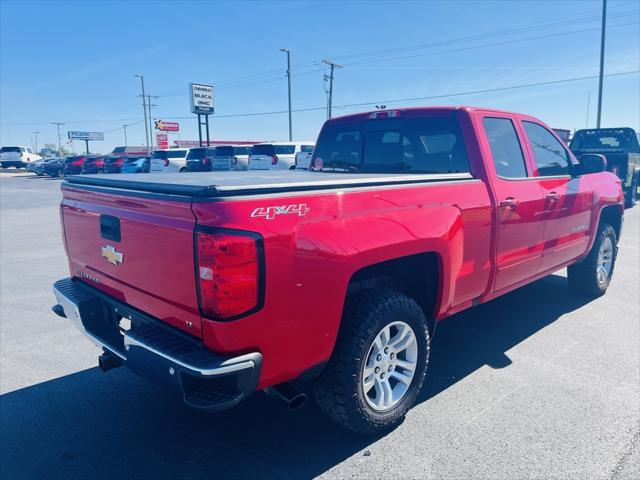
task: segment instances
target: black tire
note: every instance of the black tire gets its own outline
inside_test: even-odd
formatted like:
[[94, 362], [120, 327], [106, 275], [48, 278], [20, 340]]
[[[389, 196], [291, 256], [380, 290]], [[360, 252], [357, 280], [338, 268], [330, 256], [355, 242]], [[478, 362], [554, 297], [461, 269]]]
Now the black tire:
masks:
[[[603, 222], [599, 227], [595, 241], [592, 248], [587, 257], [580, 262], [568, 267], [568, 279], [570, 287], [577, 293], [594, 297], [598, 297], [604, 294], [609, 286], [614, 271], [617, 254], [617, 242], [616, 233], [613, 227]], [[613, 246], [611, 265], [610, 270], [604, 281], [599, 281], [598, 276], [598, 259], [600, 250], [603, 243], [608, 237], [611, 241]]]
[[632, 208], [636, 204], [637, 198], [637, 192], [640, 174], [636, 174], [633, 180], [630, 188], [626, 191], [624, 195], [625, 199], [625, 208]]
[[[380, 434], [393, 428], [402, 422], [406, 413], [416, 402], [425, 379], [429, 355], [430, 341], [426, 318], [417, 302], [402, 294], [387, 290], [378, 291], [367, 290], [350, 296], [346, 303], [339, 336], [331, 359], [325, 370], [317, 380], [315, 395], [317, 402], [323, 411], [335, 422], [359, 434], [366, 435]], [[416, 338], [418, 350], [414, 376], [405, 394], [396, 405], [385, 411], [375, 411], [367, 402], [361, 381], [368, 353], [373, 341], [385, 326], [399, 320], [410, 326]]]

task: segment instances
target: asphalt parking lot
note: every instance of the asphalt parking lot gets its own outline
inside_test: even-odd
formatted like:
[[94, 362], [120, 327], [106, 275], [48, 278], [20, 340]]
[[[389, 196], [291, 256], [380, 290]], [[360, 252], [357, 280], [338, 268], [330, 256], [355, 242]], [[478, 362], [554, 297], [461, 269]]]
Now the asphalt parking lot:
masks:
[[95, 366], [99, 351], [66, 321], [51, 314], [51, 284], [68, 273], [59, 224], [58, 209], [60, 180], [11, 171], [0, 172], [0, 283], [1, 287], [0, 410], [1, 424], [0, 477], [11, 478], [338, 478], [521, 479], [640, 479], [640, 206], [627, 210], [616, 271], [608, 294], [596, 300], [575, 297], [568, 288], [562, 271], [492, 302], [446, 320], [437, 328], [425, 392], [400, 428], [381, 438], [360, 438], [330, 423], [311, 401], [301, 410], [289, 414], [279, 402], [259, 393], [233, 410], [212, 415], [190, 410], [123, 368], [103, 373]]

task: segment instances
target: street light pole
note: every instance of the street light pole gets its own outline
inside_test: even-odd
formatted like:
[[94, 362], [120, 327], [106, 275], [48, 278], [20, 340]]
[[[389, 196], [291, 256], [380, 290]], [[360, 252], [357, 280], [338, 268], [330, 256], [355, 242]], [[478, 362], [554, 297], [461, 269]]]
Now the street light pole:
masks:
[[122, 125], [124, 131], [124, 135], [125, 147], [129, 146], [128, 145], [127, 136], [127, 130], [126, 130], [129, 125], [123, 124], [125, 125]]
[[599, 84], [598, 99], [597, 122], [597, 128], [599, 129], [601, 125], [602, 95], [603, 91], [604, 62], [605, 50], [605, 42], [606, 20], [606, 14], [607, 0], [603, 0], [602, 20], [601, 35], [600, 63]]
[[332, 104], [333, 90], [334, 68], [342, 68], [342, 66], [335, 63], [326, 59], [321, 62], [330, 66], [330, 72], [329, 79], [330, 83], [329, 87], [328, 110], [328, 118], [330, 119], [332, 116]]
[[288, 109], [289, 131], [289, 141], [292, 142], [292, 113], [291, 90], [291, 73], [290, 54], [290, 50], [286, 48], [281, 48], [280, 51], [286, 53], [287, 57], [287, 68], [288, 90]]
[[156, 99], [160, 97], [156, 96], [152, 96], [148, 94], [147, 96], [148, 114], [149, 134], [151, 149], [152, 151], [154, 148], [153, 131], [153, 127], [151, 111], [152, 107], [156, 107], [158, 105], [153, 104], [152, 106], [151, 102], [151, 98], [152, 98]]
[[147, 114], [147, 105], [145, 89], [144, 80], [144, 75], [140, 74], [133, 75], [141, 79], [141, 84], [143, 104], [144, 115], [145, 127], [145, 133], [146, 141], [147, 153], [150, 153], [149, 144], [149, 128]]
[[60, 126], [65, 125], [64, 123], [58, 122], [53, 122], [51, 123], [57, 126], [58, 146], [58, 156], [61, 157], [62, 155], [61, 145], [60, 132]]
[[35, 134], [35, 153], [38, 154], [38, 134], [41, 132], [37, 131], [32, 132]]

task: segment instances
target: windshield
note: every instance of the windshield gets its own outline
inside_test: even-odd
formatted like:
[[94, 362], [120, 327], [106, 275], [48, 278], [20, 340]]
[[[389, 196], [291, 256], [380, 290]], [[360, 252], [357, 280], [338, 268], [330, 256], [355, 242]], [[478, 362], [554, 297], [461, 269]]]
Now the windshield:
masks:
[[630, 149], [635, 133], [630, 129], [601, 129], [599, 130], [581, 130], [576, 132], [570, 146], [572, 151], [595, 150], [613, 150]]
[[162, 160], [174, 158], [185, 158], [185, 150], [159, 150], [154, 152], [153, 157], [155, 159], [162, 159]]
[[233, 157], [234, 155], [234, 147], [230, 146], [220, 146], [222, 147], [217, 147], [214, 151], [214, 157]]
[[313, 168], [329, 171], [376, 173], [469, 173], [469, 167], [466, 149], [456, 120], [450, 117], [403, 118], [371, 119], [356, 123], [339, 123], [326, 125], [323, 129], [317, 143], [312, 160]]
[[204, 157], [207, 149], [203, 148], [197, 148], [195, 149], [191, 149], [188, 154], [187, 156], [187, 160], [202, 160]]

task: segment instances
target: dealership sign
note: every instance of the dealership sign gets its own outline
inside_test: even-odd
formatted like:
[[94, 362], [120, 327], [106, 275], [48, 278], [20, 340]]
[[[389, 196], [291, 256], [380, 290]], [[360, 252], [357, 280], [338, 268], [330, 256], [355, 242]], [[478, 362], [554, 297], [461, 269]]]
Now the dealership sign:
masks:
[[155, 129], [158, 130], [162, 131], [175, 132], [179, 131], [179, 123], [175, 122], [167, 122], [160, 120], [156, 120], [155, 123]]
[[191, 113], [198, 114], [208, 115], [214, 113], [214, 109], [213, 86], [193, 83], [190, 84], [191, 108]]
[[89, 141], [104, 141], [104, 132], [96, 132], [74, 131], [68, 131], [68, 136], [69, 140], [75, 139]]
[[167, 134], [157, 133], [156, 134], [156, 142], [158, 149], [164, 150], [169, 149], [169, 145], [168, 136]]

